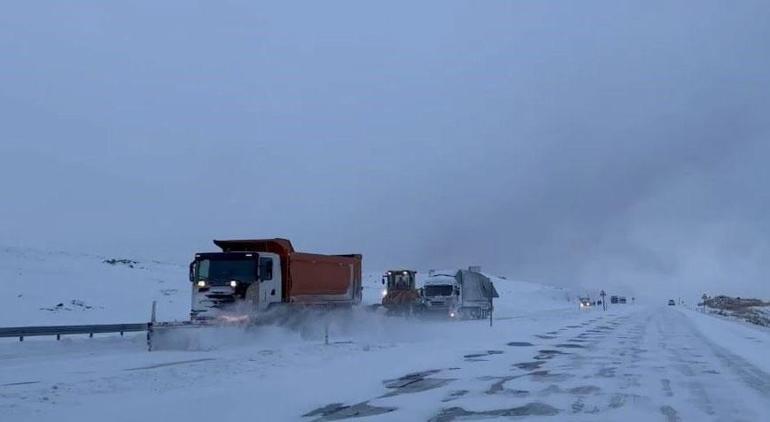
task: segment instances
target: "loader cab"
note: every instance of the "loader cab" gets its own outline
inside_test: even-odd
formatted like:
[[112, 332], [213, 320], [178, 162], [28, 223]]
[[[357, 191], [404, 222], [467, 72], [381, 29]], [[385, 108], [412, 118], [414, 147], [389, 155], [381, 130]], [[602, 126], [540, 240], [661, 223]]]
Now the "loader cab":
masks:
[[408, 270], [392, 270], [385, 273], [382, 278], [382, 284], [386, 287], [387, 291], [404, 290], [414, 290], [416, 286], [416, 271]]

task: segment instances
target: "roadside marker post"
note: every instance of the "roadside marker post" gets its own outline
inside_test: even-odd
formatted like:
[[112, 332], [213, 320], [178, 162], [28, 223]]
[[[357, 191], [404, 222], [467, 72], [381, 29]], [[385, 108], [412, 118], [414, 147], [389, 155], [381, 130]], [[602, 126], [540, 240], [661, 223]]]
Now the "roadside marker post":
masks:
[[601, 290], [600, 295], [602, 297], [602, 301], [603, 311], [605, 311], [607, 310], [606, 299], [606, 292], [603, 290]]

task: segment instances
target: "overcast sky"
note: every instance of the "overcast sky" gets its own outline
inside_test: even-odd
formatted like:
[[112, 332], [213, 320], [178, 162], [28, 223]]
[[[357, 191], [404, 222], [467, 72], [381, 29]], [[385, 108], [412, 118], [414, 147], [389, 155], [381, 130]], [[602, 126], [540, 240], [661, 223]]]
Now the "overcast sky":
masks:
[[186, 260], [196, 251], [213, 249], [211, 238], [288, 237], [300, 251], [364, 253], [366, 271], [392, 267], [435, 268], [476, 264], [511, 277], [570, 286], [625, 286], [639, 296], [650, 292], [687, 295], [697, 292], [770, 295], [770, 159], [770, 2], [758, 1], [607, 1], [263, 2], [244, 1], [6, 2], [0, 18], [0, 244]]

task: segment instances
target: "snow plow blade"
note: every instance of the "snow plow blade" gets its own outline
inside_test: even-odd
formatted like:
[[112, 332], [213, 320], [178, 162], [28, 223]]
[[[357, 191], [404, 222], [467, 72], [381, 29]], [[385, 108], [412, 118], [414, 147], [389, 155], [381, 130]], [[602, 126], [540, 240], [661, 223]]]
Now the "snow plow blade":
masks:
[[161, 322], [151, 324], [148, 331], [148, 347], [149, 351], [162, 350], [210, 350], [215, 349], [220, 345], [241, 340], [248, 337], [249, 326], [253, 328], [253, 324], [239, 323], [231, 323], [200, 321], [186, 321], [184, 322]]

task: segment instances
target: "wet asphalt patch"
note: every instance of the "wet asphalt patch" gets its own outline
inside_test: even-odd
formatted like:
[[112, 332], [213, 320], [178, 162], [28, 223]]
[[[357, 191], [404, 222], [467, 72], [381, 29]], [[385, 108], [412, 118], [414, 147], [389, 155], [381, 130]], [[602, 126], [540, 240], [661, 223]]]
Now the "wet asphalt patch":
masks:
[[544, 349], [543, 350], [539, 350], [537, 355], [533, 359], [540, 360], [548, 360], [558, 355], [564, 355], [569, 354], [558, 350]]
[[459, 418], [498, 417], [513, 417], [536, 416], [551, 416], [559, 414], [559, 410], [547, 404], [536, 402], [532, 402], [522, 406], [504, 409], [500, 409], [480, 411], [470, 411], [460, 407], [454, 407], [442, 409], [438, 414], [429, 420], [429, 422], [448, 422], [453, 421]]
[[[451, 378], [434, 378], [430, 376], [442, 372], [441, 368], [424, 371], [409, 373], [399, 378], [383, 381], [384, 386], [391, 391], [377, 398], [385, 398], [403, 394], [416, 393], [442, 387], [455, 380]], [[316, 417], [315, 422], [339, 420], [384, 414], [392, 412], [398, 409], [397, 407], [379, 406], [371, 405], [368, 400], [352, 405], [346, 405], [342, 403], [334, 403], [323, 406], [306, 413], [302, 417]], [[466, 389], [454, 393], [454, 398], [458, 398], [467, 393]], [[449, 368], [449, 370], [458, 368]]]
[[486, 350], [488, 351], [478, 353], [468, 354], [464, 355], [464, 359], [467, 361], [477, 362], [480, 361], [487, 361], [481, 358], [487, 357], [491, 355], [498, 355], [504, 353], [503, 351], [495, 350]]
[[525, 390], [511, 389], [505, 388], [505, 383], [515, 379], [523, 376], [523, 375], [516, 376], [489, 377], [488, 379], [494, 379], [497, 381], [493, 383], [485, 393], [488, 394], [501, 394], [512, 395], [518, 397], [523, 397], [528, 396], [529, 392]]
[[539, 371], [534, 371], [527, 374], [531, 377], [532, 381], [541, 382], [562, 382], [574, 377], [575, 376], [570, 374], [564, 373], [552, 373], [547, 370], [537, 370]]
[[587, 385], [583, 386], [579, 386], [568, 389], [567, 392], [574, 395], [590, 395], [599, 393], [602, 389], [600, 387], [592, 385]]
[[551, 339], [555, 339], [558, 337], [554, 335], [535, 335], [535, 337], [542, 339], [550, 340]]
[[396, 379], [388, 380], [383, 382], [386, 388], [393, 390], [379, 397], [391, 397], [396, 395], [420, 392], [442, 387], [455, 380], [452, 378], [431, 378], [430, 376], [442, 371], [440, 370], [431, 370], [419, 372], [411, 373]]
[[553, 347], [564, 348], [585, 348], [585, 346], [578, 344], [564, 343], [560, 343], [562, 344], [557, 344]]
[[469, 390], [457, 390], [449, 393], [446, 398], [442, 399], [442, 402], [449, 402], [451, 401], [456, 400], [464, 396], [468, 393], [469, 393]]
[[509, 342], [508, 341], [507, 346], [516, 347], [530, 347], [535, 345], [529, 342], [517, 341], [512, 341], [514, 342]]
[[545, 362], [541, 360], [539, 361], [525, 362], [517, 363], [513, 364], [513, 366], [519, 369], [529, 371], [536, 370], [540, 368], [541, 366], [545, 364]]
[[373, 406], [367, 401], [348, 406], [341, 403], [333, 403], [316, 409], [303, 415], [303, 417], [318, 417], [313, 421], [329, 421], [377, 415], [395, 411], [398, 408], [392, 407], [387, 407]]

